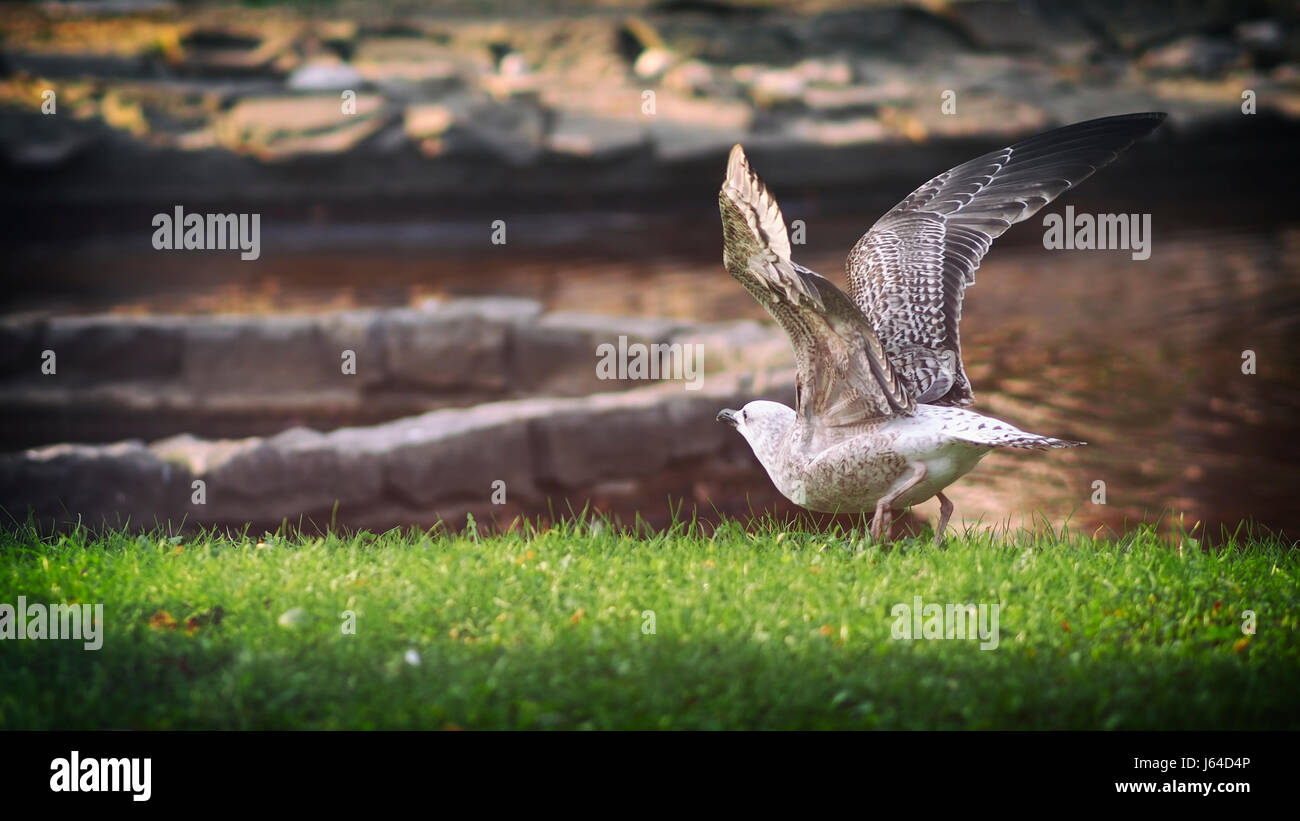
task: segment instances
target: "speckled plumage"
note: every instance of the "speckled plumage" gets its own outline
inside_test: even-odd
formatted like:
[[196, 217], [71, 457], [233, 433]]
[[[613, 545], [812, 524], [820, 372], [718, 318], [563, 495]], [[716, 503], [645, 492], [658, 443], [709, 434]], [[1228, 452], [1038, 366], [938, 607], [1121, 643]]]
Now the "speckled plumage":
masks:
[[1124, 149], [1159, 125], [1166, 115], [1150, 113], [1101, 118], [1050, 131], [959, 165], [925, 183], [874, 224], [852, 249], [846, 264], [852, 299], [880, 335], [887, 353], [919, 403], [965, 406], [972, 403], [973, 395], [962, 365], [958, 332], [965, 289], [975, 282], [975, 271], [994, 240], [1013, 224], [1027, 219], [1060, 195], [1115, 159]]
[[777, 203], [750, 168], [740, 145], [732, 150], [720, 196], [726, 269], [767, 309], [790, 338], [796, 358], [796, 409], [761, 400], [718, 416], [741, 431], [778, 489], [796, 504], [825, 513], [875, 511], [871, 533], [880, 538], [895, 510], [938, 496], [942, 507], [935, 540], [940, 540], [953, 506], [941, 492], [995, 447], [1050, 449], [1084, 444], [1030, 433], [961, 407], [974, 400], [962, 363], [958, 332], [964, 291], [994, 239], [1106, 164], [1163, 120], [1164, 114], [1137, 114], [1094, 120], [1051, 131], [955, 167], [920, 187], [882, 218], [856, 243], [847, 260], [851, 297], [823, 277], [794, 263], [784, 221]]

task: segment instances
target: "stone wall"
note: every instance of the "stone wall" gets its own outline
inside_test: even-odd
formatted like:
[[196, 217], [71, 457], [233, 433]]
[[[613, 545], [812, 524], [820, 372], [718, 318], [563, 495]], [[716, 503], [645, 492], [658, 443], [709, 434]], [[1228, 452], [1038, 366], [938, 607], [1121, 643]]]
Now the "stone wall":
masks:
[[429, 526], [440, 520], [459, 527], [471, 513], [480, 521], [506, 525], [516, 515], [560, 514], [589, 505], [599, 510], [665, 521], [669, 498], [742, 514], [747, 503], [772, 504], [778, 498], [737, 433], [714, 419], [719, 409], [763, 397], [792, 401], [792, 372], [775, 374], [761, 391], [730, 373], [712, 374], [699, 391], [686, 391], [682, 383], [668, 382], [620, 392], [568, 398], [530, 398], [439, 410], [378, 425], [318, 432], [298, 427], [272, 436], [212, 441], [183, 435], [148, 443], [129, 441], [105, 445], [56, 444], [0, 456], [0, 507], [21, 522], [29, 514], [46, 529], [72, 523], [147, 526], [158, 523], [273, 528], [283, 522], [385, 529], [398, 524]]
[[[533, 300], [499, 297], [426, 302], [418, 308], [350, 311], [306, 315], [64, 316], [0, 319], [0, 417], [7, 421], [0, 450], [63, 441], [102, 441], [120, 438], [152, 438], [182, 432], [221, 437], [268, 434], [297, 425], [319, 428], [372, 423], [431, 410], [527, 396], [576, 396], [628, 388], [629, 382], [597, 376], [600, 345], [694, 344], [704, 346], [704, 368], [711, 373], [738, 366], [775, 368], [791, 361], [783, 338], [754, 321], [706, 323], [555, 312], [546, 315]], [[42, 372], [45, 351], [54, 352], [55, 374]], [[345, 373], [345, 353], [355, 356], [355, 373]]]
[[[399, 524], [463, 523], [468, 514], [504, 525], [520, 514], [535, 516], [592, 506], [610, 512], [664, 519], [670, 498], [706, 505], [778, 500], [739, 436], [714, 420], [719, 409], [763, 397], [793, 401], [789, 344], [775, 328], [753, 322], [699, 323], [542, 312], [538, 303], [522, 299], [486, 298], [427, 303], [417, 309], [359, 311], [303, 316], [98, 316], [6, 321], [0, 396], [9, 415], [29, 419], [28, 435], [43, 429], [46, 440], [0, 456], [0, 508], [19, 521], [31, 514], [46, 528], [74, 523], [149, 526], [159, 522], [273, 528], [282, 521], [384, 528]], [[599, 345], [626, 346], [653, 343], [702, 346], [705, 367], [698, 379], [597, 379]], [[119, 442], [88, 445], [100, 414], [128, 419], [137, 435]], [[327, 432], [282, 424], [287, 414], [319, 418], [383, 418], [380, 423], [337, 426]], [[264, 429], [261, 435], [230, 438], [194, 436], [193, 431], [214, 418]], [[356, 353], [356, 374], [343, 373], [341, 352]], [[452, 406], [410, 415], [394, 412], [422, 405]], [[45, 351], [55, 352], [53, 374], [40, 371]], [[157, 430], [175, 424], [187, 433], [163, 437]]]
[[[1170, 110], [1177, 128], [1238, 117], [1243, 89], [1256, 93], [1260, 112], [1300, 117], [1300, 99], [1294, 81], [1300, 62], [1300, 25], [1293, 3], [1107, 1], [1090, 3], [974, 1], [873, 3], [850, 9], [819, 3], [618, 3], [600, 13], [559, 5], [472, 4], [459, 15], [373, 4], [331, 4], [329, 10], [170, 5], [96, 19], [94, 5], [14, 4], [0, 10], [8, 82], [0, 83], [0, 160], [25, 180], [35, 175], [45, 197], [76, 196], [85, 203], [169, 200], [202, 192], [213, 201], [294, 202], [308, 196], [337, 203], [379, 193], [440, 197], [459, 206], [533, 194], [541, 202], [570, 193], [672, 192], [717, 163], [735, 141], [768, 158], [769, 183], [854, 184], [894, 173], [914, 182], [948, 158], [943, 140], [1019, 136], [1092, 116], [1139, 110]], [[32, 205], [28, 190], [0, 185], [0, 201]], [[60, 116], [41, 115], [42, 93], [57, 90]], [[355, 93], [355, 111], [341, 112], [343, 91]], [[927, 150], [872, 151], [917, 142]], [[945, 113], [941, 94], [951, 91], [957, 107]], [[833, 152], [853, 145], [856, 163]], [[655, 94], [652, 114], [644, 109], [646, 91]]]

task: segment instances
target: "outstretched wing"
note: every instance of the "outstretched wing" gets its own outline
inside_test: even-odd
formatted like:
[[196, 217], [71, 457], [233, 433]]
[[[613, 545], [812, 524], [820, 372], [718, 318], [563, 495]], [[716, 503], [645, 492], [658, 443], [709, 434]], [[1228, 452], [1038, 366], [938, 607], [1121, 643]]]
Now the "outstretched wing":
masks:
[[1142, 113], [1101, 118], [1056, 129], [966, 162], [928, 181], [879, 220], [855, 245], [846, 261], [852, 299], [871, 322], [892, 362], [919, 403], [963, 406], [974, 400], [962, 363], [958, 331], [965, 288], [974, 283], [974, 273], [995, 238], [1116, 158], [1119, 153], [1163, 122], [1164, 113]]
[[749, 166], [740, 145], [733, 147], [719, 199], [724, 235], [724, 266], [776, 320], [790, 338], [795, 353], [798, 415], [820, 427], [839, 427], [914, 410], [915, 404], [891, 366], [875, 332], [847, 294], [821, 276], [792, 262], [788, 233], [778, 205]]

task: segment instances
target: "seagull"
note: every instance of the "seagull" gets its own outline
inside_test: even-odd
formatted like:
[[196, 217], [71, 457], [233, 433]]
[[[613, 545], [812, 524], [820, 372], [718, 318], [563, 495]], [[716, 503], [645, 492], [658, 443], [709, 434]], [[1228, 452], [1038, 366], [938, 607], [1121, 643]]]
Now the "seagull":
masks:
[[835, 513], [874, 512], [869, 534], [877, 541], [888, 534], [893, 513], [937, 496], [941, 512], [933, 540], [940, 544], [954, 507], [943, 491], [995, 448], [1042, 450], [1076, 447], [1085, 443], [1031, 433], [967, 409], [974, 394], [963, 367], [958, 333], [964, 293], [994, 239], [1091, 175], [1165, 120], [1164, 113], [1140, 113], [1099, 118], [1055, 129], [958, 165], [922, 185], [875, 223], [858, 241], [847, 257], [848, 295], [826, 278], [792, 261], [786, 224], [777, 202], [750, 167], [741, 145], [733, 146], [719, 200], [723, 228], [725, 269], [774, 317], [795, 350], [796, 408], [761, 399], [716, 415], [743, 436], [777, 488], [790, 501], [812, 511]]

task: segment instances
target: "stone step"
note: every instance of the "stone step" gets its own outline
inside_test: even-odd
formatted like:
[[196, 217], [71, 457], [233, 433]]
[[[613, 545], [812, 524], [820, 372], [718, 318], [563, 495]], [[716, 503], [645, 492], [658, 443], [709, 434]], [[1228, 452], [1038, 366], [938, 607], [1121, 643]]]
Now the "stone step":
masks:
[[[151, 439], [178, 432], [230, 436], [272, 434], [289, 423], [325, 427], [376, 422], [433, 409], [530, 396], [575, 396], [626, 389], [641, 378], [694, 380], [739, 367], [776, 367], [790, 361], [787, 344], [773, 328], [752, 322], [705, 323], [560, 312], [544, 314], [539, 302], [491, 296], [425, 303], [418, 308], [363, 310], [308, 315], [91, 316], [6, 319], [0, 323], [0, 400], [6, 425], [0, 446], [6, 449], [62, 441], [89, 442], [109, 437]], [[675, 371], [620, 374], [600, 364], [610, 356], [635, 359], [645, 345], [644, 355], [667, 352]], [[52, 358], [54, 373], [43, 366]]]
[[778, 501], [740, 436], [715, 420], [718, 409], [759, 398], [793, 402], [793, 371], [782, 371], [758, 387], [734, 373], [713, 374], [697, 391], [673, 382], [581, 397], [528, 398], [432, 412], [369, 427], [341, 428], [325, 433], [299, 428], [268, 436], [214, 441], [183, 435], [152, 442], [127, 441], [104, 445], [60, 444], [0, 455], [0, 508], [19, 521], [30, 518], [46, 530], [74, 524], [149, 527], [161, 522], [273, 529], [285, 520], [385, 529], [400, 524], [463, 523], [467, 514], [504, 524], [517, 515], [540, 516], [584, 508], [610, 509], [625, 499], [629, 516], [640, 511], [647, 497], [684, 499], [708, 509], [716, 494], [716, 506]]

